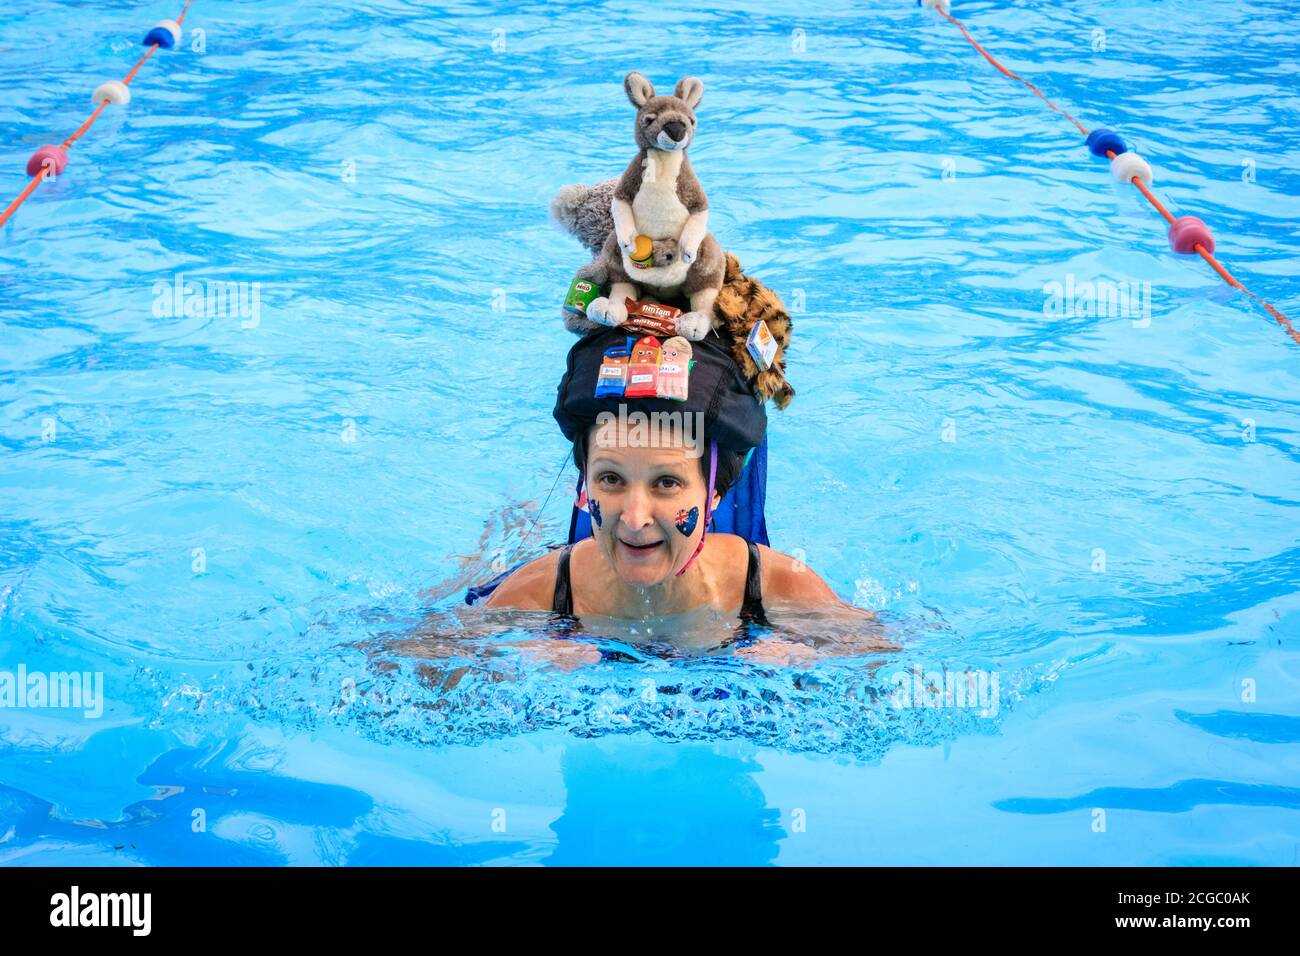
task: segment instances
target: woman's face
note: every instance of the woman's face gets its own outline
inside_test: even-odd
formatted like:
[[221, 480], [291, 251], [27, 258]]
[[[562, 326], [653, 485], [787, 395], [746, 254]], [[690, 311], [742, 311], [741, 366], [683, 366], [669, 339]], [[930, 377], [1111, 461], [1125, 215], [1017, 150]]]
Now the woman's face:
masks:
[[[628, 442], [626, 424], [615, 420], [596, 426], [588, 442], [587, 489], [593, 536], [617, 574], [630, 585], [649, 588], [671, 578], [691, 558], [704, 532], [706, 487], [698, 456], [689, 455], [681, 437], [655, 448]], [[720, 500], [715, 492], [714, 505]]]

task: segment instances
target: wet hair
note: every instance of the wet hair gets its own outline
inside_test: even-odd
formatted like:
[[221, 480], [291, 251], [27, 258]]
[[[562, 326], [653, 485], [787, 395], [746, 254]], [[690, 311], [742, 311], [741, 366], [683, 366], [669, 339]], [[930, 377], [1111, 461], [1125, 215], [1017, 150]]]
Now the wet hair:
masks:
[[[745, 464], [747, 453], [742, 453], [718, 446], [714, 488], [719, 496], [723, 497], [738, 478]], [[573, 459], [580, 475], [585, 476], [590, 436], [597, 426], [593, 422], [589, 427], [577, 429], [573, 443]], [[707, 486], [709, 467], [708, 448], [698, 458], [702, 477]]]

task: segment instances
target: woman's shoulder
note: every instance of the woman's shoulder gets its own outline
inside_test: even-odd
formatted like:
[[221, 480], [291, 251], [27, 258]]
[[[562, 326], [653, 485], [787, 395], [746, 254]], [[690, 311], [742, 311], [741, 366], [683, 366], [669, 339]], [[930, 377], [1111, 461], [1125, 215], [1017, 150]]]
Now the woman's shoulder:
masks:
[[777, 599], [810, 604], [842, 603], [840, 599], [818, 574], [801, 559], [760, 544], [758, 546], [762, 571], [762, 592], [765, 599]]
[[[762, 595], [765, 600], [782, 600], [798, 603], [817, 605], [843, 602], [818, 574], [799, 558], [758, 543]], [[743, 587], [743, 574], [748, 562], [748, 543], [744, 537], [728, 533], [712, 533], [709, 539], [715, 539], [722, 550], [721, 557], [726, 565], [736, 570], [739, 582]]]
[[483, 607], [504, 607], [522, 609], [551, 609], [556, 573], [560, 558], [565, 549], [557, 548], [525, 564], [516, 570], [495, 588], [484, 603]]

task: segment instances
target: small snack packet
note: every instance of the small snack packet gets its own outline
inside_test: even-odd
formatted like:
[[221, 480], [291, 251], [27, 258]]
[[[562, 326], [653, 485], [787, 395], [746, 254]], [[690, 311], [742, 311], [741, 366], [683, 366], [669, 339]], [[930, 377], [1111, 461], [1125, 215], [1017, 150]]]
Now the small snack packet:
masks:
[[641, 397], [651, 398], [656, 397], [661, 351], [660, 342], [652, 336], [646, 336], [639, 340], [633, 349], [628, 371], [627, 385], [624, 394], [626, 398]]
[[600, 288], [595, 282], [579, 277], [574, 277], [563, 305], [564, 310], [579, 315], [585, 315], [587, 306], [600, 295]]
[[641, 301], [625, 299], [628, 315], [626, 325], [635, 329], [665, 338], [676, 335], [676, 319], [682, 314], [682, 310], [650, 301]]
[[746, 348], [756, 364], [764, 371], [770, 368], [777, 352], [778, 345], [764, 321], [760, 320], [752, 327], [746, 342]]
[[675, 336], [666, 340], [663, 344], [661, 352], [656, 395], [660, 398], [682, 401], [687, 401], [689, 392], [689, 374], [693, 361], [693, 347], [688, 339], [680, 336]]
[[628, 345], [612, 347], [604, 351], [594, 393], [595, 397], [620, 397], [624, 395], [629, 367], [630, 353]]

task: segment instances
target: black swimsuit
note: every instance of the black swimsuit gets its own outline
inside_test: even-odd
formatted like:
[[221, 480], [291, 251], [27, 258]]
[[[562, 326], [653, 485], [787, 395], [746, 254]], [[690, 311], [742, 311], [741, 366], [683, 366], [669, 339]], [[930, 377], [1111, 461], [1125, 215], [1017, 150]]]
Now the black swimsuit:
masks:
[[[749, 554], [744, 599], [740, 614], [741, 622], [769, 626], [762, 605], [761, 582], [761, 568], [758, 544], [746, 541]], [[570, 556], [573, 545], [567, 545], [560, 556], [556, 574], [552, 608], [553, 613], [576, 622], [573, 612], [573, 599], [570, 581]]]

